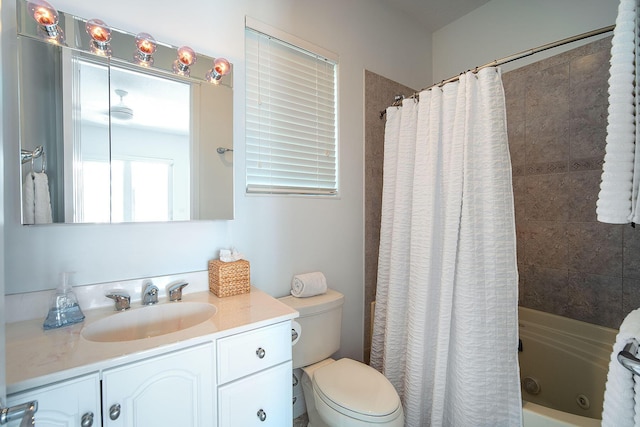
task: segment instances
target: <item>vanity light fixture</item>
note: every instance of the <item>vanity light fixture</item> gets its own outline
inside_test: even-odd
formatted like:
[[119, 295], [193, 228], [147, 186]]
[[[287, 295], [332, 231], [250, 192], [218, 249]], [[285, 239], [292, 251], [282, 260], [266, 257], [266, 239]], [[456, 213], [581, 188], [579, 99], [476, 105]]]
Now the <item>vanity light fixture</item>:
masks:
[[189, 67], [196, 63], [197, 57], [195, 51], [191, 48], [187, 46], [183, 46], [178, 49], [177, 54], [177, 58], [173, 64], [173, 71], [177, 74], [188, 76], [190, 75], [190, 71]]
[[33, 18], [38, 24], [38, 33], [40, 36], [53, 42], [63, 43], [64, 37], [62, 30], [58, 25], [59, 17], [57, 10], [45, 0], [32, 0], [27, 3], [28, 10]]
[[111, 56], [111, 49], [110, 45], [111, 37], [111, 29], [105, 22], [99, 19], [91, 19], [86, 22], [85, 28], [92, 40], [91, 52], [107, 56]]
[[150, 34], [146, 33], [140, 33], [136, 35], [135, 39], [137, 50], [134, 56], [140, 65], [149, 65], [153, 64], [153, 55], [156, 51], [157, 45], [154, 38]]
[[213, 64], [213, 68], [206, 74], [205, 78], [210, 82], [215, 84], [219, 84], [219, 80], [225, 75], [229, 73], [231, 66], [228, 60], [220, 57], [215, 59]]

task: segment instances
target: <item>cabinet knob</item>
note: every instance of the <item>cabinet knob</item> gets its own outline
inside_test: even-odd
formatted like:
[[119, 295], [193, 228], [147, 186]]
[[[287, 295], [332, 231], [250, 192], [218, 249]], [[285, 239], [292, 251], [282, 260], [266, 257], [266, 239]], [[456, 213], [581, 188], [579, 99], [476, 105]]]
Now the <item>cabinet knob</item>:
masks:
[[266, 412], [262, 409], [261, 409], [257, 412], [257, 416], [260, 420], [261, 421], [265, 421], [267, 417]]
[[266, 353], [266, 351], [262, 348], [261, 347], [256, 350], [256, 354], [258, 358], [263, 359], [265, 357]]
[[93, 422], [94, 416], [93, 412], [88, 412], [84, 414], [83, 415], [81, 419], [81, 427], [91, 427], [93, 426]]
[[109, 412], [109, 416], [111, 420], [117, 420], [120, 415], [121, 411], [121, 408], [120, 404], [114, 404], [110, 407]]

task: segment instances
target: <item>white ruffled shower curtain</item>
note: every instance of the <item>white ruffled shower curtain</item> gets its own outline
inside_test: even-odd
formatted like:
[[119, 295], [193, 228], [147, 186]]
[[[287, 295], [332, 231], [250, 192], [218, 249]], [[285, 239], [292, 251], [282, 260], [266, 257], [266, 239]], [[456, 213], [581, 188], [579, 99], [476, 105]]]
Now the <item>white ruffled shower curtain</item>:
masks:
[[405, 427], [433, 426], [513, 427], [521, 425], [522, 419], [518, 361], [517, 282], [514, 211], [510, 159], [508, 149], [504, 95], [499, 68], [485, 68], [476, 73], [467, 72], [456, 82], [420, 93], [420, 101], [404, 100], [402, 108], [390, 107], [387, 111], [384, 158], [384, 175], [380, 248], [371, 365], [383, 372], [399, 392], [405, 411]]

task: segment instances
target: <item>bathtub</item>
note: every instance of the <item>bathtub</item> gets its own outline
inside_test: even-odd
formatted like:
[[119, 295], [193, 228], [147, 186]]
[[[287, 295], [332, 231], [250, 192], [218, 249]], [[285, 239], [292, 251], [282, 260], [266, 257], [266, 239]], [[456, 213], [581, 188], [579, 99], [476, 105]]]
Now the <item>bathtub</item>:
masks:
[[559, 427], [578, 426], [583, 427], [600, 426], [604, 390], [610, 357], [617, 330], [611, 329], [526, 308], [519, 307], [519, 330], [521, 345], [519, 356], [523, 403], [523, 418], [525, 427]]

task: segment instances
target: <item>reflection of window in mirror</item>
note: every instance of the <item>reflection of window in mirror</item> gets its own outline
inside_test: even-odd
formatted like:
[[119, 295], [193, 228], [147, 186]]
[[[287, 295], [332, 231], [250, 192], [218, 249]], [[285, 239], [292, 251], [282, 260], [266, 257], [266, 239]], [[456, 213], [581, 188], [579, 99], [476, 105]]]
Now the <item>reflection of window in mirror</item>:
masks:
[[74, 61], [74, 98], [73, 146], [69, 150], [72, 154], [74, 171], [80, 171], [73, 179], [74, 222], [116, 222], [190, 220], [191, 216], [190, 160], [192, 139], [191, 130], [191, 90], [188, 83], [160, 77], [126, 68], [105, 65], [77, 57]]
[[171, 161], [161, 161], [153, 158], [148, 161], [114, 160], [112, 162], [112, 222], [127, 222], [168, 221], [173, 219], [172, 206], [173, 193], [172, 178], [173, 173]]

